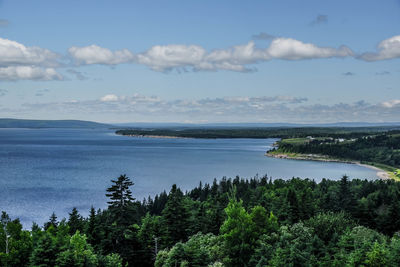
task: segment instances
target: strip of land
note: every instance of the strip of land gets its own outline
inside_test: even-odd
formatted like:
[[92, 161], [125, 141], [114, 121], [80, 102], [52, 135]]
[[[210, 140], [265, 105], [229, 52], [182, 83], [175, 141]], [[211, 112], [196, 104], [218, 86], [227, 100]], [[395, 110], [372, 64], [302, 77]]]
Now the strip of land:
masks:
[[282, 139], [274, 144], [274, 148], [265, 154], [270, 157], [286, 159], [303, 160], [331, 162], [340, 162], [344, 163], [355, 164], [373, 169], [377, 171], [377, 176], [383, 179], [389, 179], [400, 180], [400, 170], [399, 166], [400, 152], [399, 148], [400, 142], [400, 136], [398, 132], [381, 133], [372, 135], [363, 136], [355, 138], [350, 138], [316, 137], [309, 136], [304, 138], [294, 138]]
[[385, 180], [390, 179], [397, 179], [394, 174], [390, 172], [374, 166], [350, 160], [340, 159], [333, 158], [325, 155], [311, 154], [304, 154], [288, 153], [284, 153], [273, 151], [266, 153], [266, 156], [270, 157], [283, 159], [302, 160], [314, 161], [331, 162], [335, 162], [351, 164], [357, 164], [357, 165], [372, 169], [376, 171], [378, 177]]

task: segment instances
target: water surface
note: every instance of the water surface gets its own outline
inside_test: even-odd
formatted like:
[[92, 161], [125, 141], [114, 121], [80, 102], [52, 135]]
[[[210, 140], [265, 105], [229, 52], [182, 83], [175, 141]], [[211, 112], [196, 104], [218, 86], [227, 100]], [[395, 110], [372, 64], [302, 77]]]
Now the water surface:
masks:
[[352, 178], [377, 179], [375, 170], [351, 164], [277, 159], [264, 156], [265, 152], [270, 149], [276, 139], [166, 139], [117, 136], [112, 130], [72, 129], [0, 129], [0, 210], [6, 210], [13, 218], [19, 217], [26, 228], [34, 221], [42, 225], [54, 211], [59, 218], [66, 217], [73, 207], [77, 207], [82, 214], [87, 215], [92, 204], [96, 208], [106, 208], [105, 190], [110, 184], [110, 180], [126, 173], [135, 183], [132, 191], [135, 197], [140, 200], [149, 195], [153, 195], [164, 190], [168, 191], [174, 182], [184, 190], [190, 189], [198, 185], [199, 181], [212, 182], [214, 178], [241, 176], [247, 178], [257, 175], [288, 179], [294, 176], [319, 180], [323, 178], [338, 179], [345, 173]]

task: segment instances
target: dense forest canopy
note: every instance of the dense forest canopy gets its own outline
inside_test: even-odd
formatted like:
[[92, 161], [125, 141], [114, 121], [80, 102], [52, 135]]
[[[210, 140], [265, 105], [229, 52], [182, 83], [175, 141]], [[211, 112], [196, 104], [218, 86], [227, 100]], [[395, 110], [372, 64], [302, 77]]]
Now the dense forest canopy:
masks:
[[306, 179], [272, 180], [267, 177], [258, 177], [248, 180], [239, 178], [216, 180], [211, 184], [203, 184], [185, 193], [175, 185], [168, 191], [141, 201], [135, 200], [130, 190], [134, 183], [127, 176], [123, 175], [114, 180], [107, 190], [109, 208], [102, 210], [91, 209], [88, 218], [83, 218], [75, 207], [71, 212], [68, 219], [59, 220], [55, 214], [51, 215], [48, 222], [41, 227], [34, 223], [30, 231], [23, 229], [18, 219], [11, 219], [4, 211], [1, 216], [0, 239], [0, 266], [202, 266], [396, 266], [400, 266], [400, 183], [392, 180], [350, 180], [345, 175], [338, 181], [324, 179], [319, 183]]
[[358, 137], [344, 138], [318, 137], [308, 136], [308, 138], [296, 138], [284, 139], [276, 143], [279, 146], [268, 153], [287, 153], [310, 154], [315, 154], [326, 155], [337, 159], [354, 160], [367, 163], [376, 164], [380, 167], [393, 171], [395, 175], [399, 175], [400, 161], [400, 131], [395, 130], [383, 133], [377, 133], [370, 135], [366, 135]]

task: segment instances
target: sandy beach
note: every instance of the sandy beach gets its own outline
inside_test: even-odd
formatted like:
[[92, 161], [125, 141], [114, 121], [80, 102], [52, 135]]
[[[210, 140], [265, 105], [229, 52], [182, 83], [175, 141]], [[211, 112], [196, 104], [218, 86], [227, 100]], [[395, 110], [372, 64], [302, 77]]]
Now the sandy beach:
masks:
[[321, 155], [309, 154], [298, 154], [294, 156], [283, 153], [268, 153], [268, 152], [264, 155], [271, 157], [284, 159], [303, 160], [317, 161], [328, 162], [338, 162], [343, 163], [354, 164], [371, 169], [375, 170], [379, 178], [385, 180], [392, 179], [392, 177], [389, 172], [386, 171], [382, 169], [371, 165], [365, 164], [355, 161], [336, 159]]

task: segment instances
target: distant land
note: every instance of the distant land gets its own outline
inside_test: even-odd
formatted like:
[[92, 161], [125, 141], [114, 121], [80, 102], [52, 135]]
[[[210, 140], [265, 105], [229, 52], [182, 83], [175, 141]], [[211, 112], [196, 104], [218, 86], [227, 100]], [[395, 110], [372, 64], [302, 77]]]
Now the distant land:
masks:
[[111, 124], [80, 120], [38, 120], [24, 119], [4, 118], [0, 118], [0, 128], [105, 128], [124, 129], [128, 128], [141, 129], [191, 129], [206, 128], [204, 129], [227, 128], [289, 128], [312, 127], [325, 127], [329, 128], [344, 127], [391, 127], [389, 126], [400, 127], [400, 122], [380, 122], [376, 123], [360, 122], [347, 122], [325, 123], [303, 123], [305, 124], [297, 123], [198, 123], [200, 124], [192, 123], [176, 123], [172, 122], [168, 123], [152, 122], [113, 123]]
[[111, 125], [100, 123], [90, 121], [74, 120], [34, 120], [18, 119], [0, 118], [0, 128], [110, 128]]
[[144, 129], [149, 128], [157, 129], [164, 128], [264, 128], [285, 127], [289, 128], [308, 127], [379, 127], [396, 126], [400, 126], [400, 122], [379, 122], [375, 123], [363, 122], [347, 122], [325, 123], [307, 123], [303, 124], [299, 123], [204, 123], [200, 124], [190, 123], [161, 123], [134, 122], [130, 123], [112, 123], [117, 128], [140, 128]]

